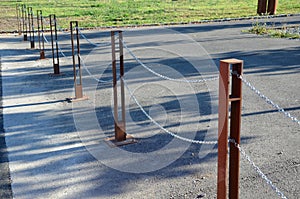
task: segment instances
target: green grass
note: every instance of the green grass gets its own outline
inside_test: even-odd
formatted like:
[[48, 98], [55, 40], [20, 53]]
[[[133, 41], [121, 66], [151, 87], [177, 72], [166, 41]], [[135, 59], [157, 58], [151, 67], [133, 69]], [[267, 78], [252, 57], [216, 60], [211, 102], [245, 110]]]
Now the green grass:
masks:
[[[268, 27], [266, 23], [261, 23], [255, 22], [257, 23], [254, 23], [251, 29], [245, 31], [243, 32], [248, 32], [253, 33], [259, 35], [267, 35], [276, 38], [283, 38], [296, 39], [300, 39], [300, 26], [296, 27], [298, 26], [290, 27], [284, 26], [280, 28], [276, 27], [269, 26]], [[294, 29], [296, 30], [297, 28], [297, 31], [293, 31]]]
[[[34, 13], [37, 10], [42, 10], [44, 15], [56, 14], [61, 27], [67, 27], [70, 20], [76, 20], [80, 21], [80, 27], [116, 26], [150, 24], [177, 23], [183, 22], [184, 23], [195, 22], [203, 20], [252, 16], [256, 16], [257, 0], [167, 0], [163, 1], [155, 0], [72, 0], [21, 0], [13, 1], [15, 0], [6, 1], [0, 0], [0, 9], [5, 11], [1, 18], [8, 17], [15, 17], [16, 13], [15, 8], [17, 3], [33, 7]], [[285, 14], [300, 13], [300, 7], [299, 0], [280, 0], [277, 10], [277, 14]]]

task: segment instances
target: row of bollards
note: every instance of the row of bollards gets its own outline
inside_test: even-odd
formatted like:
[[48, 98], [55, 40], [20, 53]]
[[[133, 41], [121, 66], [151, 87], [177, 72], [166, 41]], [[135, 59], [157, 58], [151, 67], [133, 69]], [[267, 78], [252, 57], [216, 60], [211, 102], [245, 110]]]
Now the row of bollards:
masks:
[[[241, 116], [242, 88], [242, 83], [238, 76], [233, 76], [230, 82], [230, 66], [232, 66], [232, 72], [241, 76], [243, 68], [243, 61], [235, 59], [220, 60], [219, 96], [219, 100], [218, 155], [218, 171], [217, 194], [217, 199], [224, 199], [228, 196], [232, 199], [239, 199], [239, 149], [232, 143], [230, 143], [229, 158], [229, 165], [228, 162], [228, 131], [230, 128], [230, 138], [235, 140], [238, 145], [240, 142]], [[124, 74], [124, 63], [123, 40], [122, 31], [119, 30], [115, 31], [111, 31], [112, 65], [113, 81], [114, 111], [114, 127], [115, 133], [114, 137], [105, 139], [109, 143], [113, 143], [114, 146], [119, 146], [137, 142], [134, 138], [126, 133], [125, 108], [125, 97], [124, 82], [123, 78]], [[89, 99], [83, 95], [81, 63], [78, 21], [70, 21], [70, 30], [72, 50], [72, 56], [74, 79], [75, 97], [68, 99], [73, 102]], [[26, 5], [17, 5], [18, 31], [20, 36], [23, 32], [24, 41], [27, 41], [29, 33], [30, 47], [34, 50], [35, 34], [33, 19], [33, 12], [31, 7], [26, 8]], [[54, 75], [60, 75], [59, 62], [59, 51], [57, 29], [57, 22], [55, 14], [49, 15], [52, 53]], [[37, 20], [38, 38], [40, 53], [40, 59], [45, 59], [44, 32], [43, 18], [42, 11], [38, 9], [37, 14]], [[118, 87], [120, 87], [121, 95], [121, 120], [119, 117]], [[119, 64], [120, 85], [118, 85], [117, 76], [117, 65]], [[118, 45], [116, 42], [116, 33], [118, 38]], [[230, 114], [229, 118], [229, 105], [231, 105]], [[229, 166], [229, 176], [228, 173], [228, 164]], [[228, 87], [231, 83], [231, 89]]]
[[[72, 51], [73, 70], [74, 74], [74, 79], [75, 97], [68, 100], [72, 102], [88, 99], [87, 97], [83, 96], [82, 81], [81, 63], [80, 56], [80, 48], [78, 26], [78, 21], [70, 21], [70, 27]], [[35, 50], [35, 39], [34, 16], [32, 8], [25, 5], [16, 4], [16, 13], [18, 24], [17, 23], [19, 36], [23, 34], [23, 40], [28, 42], [28, 36], [29, 34], [30, 48]], [[49, 27], [51, 42], [51, 47], [54, 76], [61, 75], [60, 71], [59, 62], [59, 49], [57, 29], [57, 20], [55, 14], [51, 14], [49, 17]], [[48, 42], [45, 37], [44, 32], [44, 18], [41, 10], [37, 10], [37, 23], [36, 21], [37, 27], [38, 47], [40, 51], [40, 59], [45, 59], [45, 40], [48, 44]], [[77, 55], [77, 64], [75, 58]], [[75, 45], [76, 47], [76, 55], [75, 52]], [[75, 39], [76, 42], [74, 42], [74, 37]], [[79, 76], [77, 79], [77, 75]]]
[[[27, 7], [27, 6], [23, 4], [23, 5], [18, 4], [17, 6], [16, 4], [16, 13], [18, 24], [18, 32], [20, 36], [23, 32], [23, 39], [24, 41], [28, 41], [28, 36], [29, 34], [30, 47], [31, 49], [35, 49], [35, 38], [34, 17], [32, 7]], [[59, 63], [59, 51], [57, 31], [57, 24], [56, 17], [54, 14], [50, 14], [52, 15], [49, 15], [49, 19], [50, 23], [49, 24], [51, 37], [52, 55], [53, 63], [54, 75], [58, 75], [60, 74]], [[40, 51], [40, 59], [45, 59], [44, 28], [44, 18], [41, 10], [37, 10], [37, 18], [36, 16], [37, 22], [38, 46], [38, 47]]]
[[[118, 146], [133, 143], [136, 141], [131, 136], [126, 134], [125, 115], [125, 98], [124, 83], [122, 79], [124, 72], [124, 64], [122, 36], [122, 31], [111, 31], [112, 51], [112, 59], [113, 81], [114, 103], [115, 129], [115, 136], [107, 140]], [[79, 39], [78, 22], [76, 21], [70, 21], [70, 30], [72, 50], [72, 55], [74, 79], [75, 97], [73, 98], [69, 98], [69, 101], [73, 102], [87, 99], [87, 97], [83, 95], [81, 66], [80, 47]], [[30, 44], [31, 50], [35, 48], [34, 41], [35, 43], [35, 32], [34, 28], [32, 7], [26, 7], [26, 5], [17, 5], [17, 13], [19, 33], [24, 35], [24, 41], [27, 41], [29, 35]], [[59, 50], [57, 28], [57, 24], [56, 15], [52, 14], [49, 17], [49, 26], [51, 42], [51, 47], [54, 75], [60, 75], [59, 60]], [[44, 18], [41, 10], [37, 10], [37, 34], [40, 52], [40, 59], [45, 59], [44, 28]], [[121, 120], [119, 120], [118, 111], [118, 102], [117, 68], [117, 58], [116, 53], [119, 53], [120, 75], [121, 79], [120, 83], [121, 99], [121, 110], [122, 108]], [[118, 48], [116, 51], [116, 42], [115, 37], [116, 33], [119, 39]]]

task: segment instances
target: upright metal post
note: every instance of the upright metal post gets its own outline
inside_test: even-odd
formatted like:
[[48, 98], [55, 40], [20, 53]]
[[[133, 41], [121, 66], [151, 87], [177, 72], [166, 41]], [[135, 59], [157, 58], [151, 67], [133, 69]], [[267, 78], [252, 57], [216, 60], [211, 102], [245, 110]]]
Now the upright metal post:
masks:
[[[126, 127], [125, 114], [125, 96], [124, 83], [123, 79], [124, 73], [124, 60], [123, 43], [123, 36], [122, 31], [119, 31], [119, 51], [120, 67], [120, 71], [121, 93], [121, 103], [122, 117], [121, 121], [122, 127], [124, 131], [125, 133], [126, 131]], [[125, 134], [125, 140], [126, 138], [126, 133]]]
[[21, 25], [22, 27], [21, 20], [21, 9], [20, 11], [21, 7], [20, 4], [17, 4], [16, 7], [17, 21], [18, 34], [21, 35], [22, 34]]
[[[88, 99], [87, 97], [83, 95], [82, 80], [81, 60], [80, 57], [80, 47], [78, 27], [78, 21], [71, 21], [70, 24], [71, 37], [72, 53], [73, 66], [74, 78], [75, 96], [75, 98], [71, 98], [70, 101], [74, 102]], [[75, 24], [76, 46], [77, 55], [77, 59], [78, 65], [77, 63], [78, 69], [77, 71], [76, 67], [75, 51], [74, 36], [74, 26]], [[79, 76], [79, 79], [77, 79], [77, 76]]]
[[40, 52], [40, 59], [45, 59], [44, 44], [44, 32], [43, 21], [42, 10], [38, 10], [37, 13], [37, 18], [38, 34], [38, 40]]
[[278, 0], [268, 0], [268, 8], [267, 12], [269, 15], [273, 15], [276, 14], [277, 4], [278, 4]]
[[[122, 141], [126, 140], [125, 118], [125, 111], [123, 105], [126, 102], [122, 101], [125, 99], [124, 94], [124, 85], [122, 82], [121, 87], [121, 94], [122, 114], [122, 118], [123, 119], [119, 120], [118, 111], [119, 106], [118, 103], [118, 97], [117, 72], [116, 59], [115, 38], [115, 33], [118, 33], [119, 39], [120, 42], [122, 38], [119, 36], [123, 34], [122, 33], [121, 31], [113, 31], [111, 32], [112, 52], [112, 62], [113, 82], [114, 103], [114, 114], [115, 134], [115, 140], [119, 142]], [[120, 73], [121, 78], [124, 74], [123, 50], [123, 49], [120, 48], [122, 47], [119, 42], [119, 44], [120, 72]]]
[[31, 22], [30, 17], [31, 19], [30, 14], [30, 9], [33, 9], [31, 7], [27, 7], [27, 23], [28, 27], [29, 39], [30, 43], [31, 41]]
[[[118, 30], [116, 31], [111, 31], [111, 35], [112, 57], [112, 62], [113, 84], [114, 106], [114, 127], [115, 133], [114, 137], [109, 138], [104, 140], [108, 141], [110, 141], [106, 143], [110, 144], [113, 143], [113, 146], [120, 146], [128, 144], [136, 143], [137, 141], [130, 135], [126, 133], [125, 109], [125, 92], [123, 76], [124, 76], [124, 63], [123, 44], [123, 40], [122, 31]], [[119, 54], [120, 77], [121, 103], [121, 120], [119, 119], [119, 115], [118, 111], [119, 107], [118, 100], [118, 92], [117, 69], [117, 58], [116, 53], [118, 52]], [[116, 48], [116, 40], [115, 35], [118, 34], [119, 41], [118, 44], [119, 49], [117, 51]]]
[[257, 14], [261, 15], [266, 13], [267, 9], [267, 0], [258, 0], [257, 13]]
[[229, 81], [229, 67], [226, 63], [222, 62], [220, 62], [220, 66], [219, 89], [219, 111], [218, 134], [218, 168], [217, 191], [217, 198], [220, 199], [226, 199], [227, 197], [227, 164], [228, 142], [228, 117], [229, 95], [229, 87], [228, 89]]
[[26, 41], [27, 41], [27, 12], [26, 5], [23, 4], [22, 7], [22, 23], [23, 31], [22, 31], [24, 35], [23, 36], [23, 40]]
[[[236, 76], [242, 74], [243, 64], [243, 60], [231, 59], [221, 60], [220, 63], [219, 94], [219, 106], [218, 143], [218, 171], [217, 194], [218, 199], [227, 199], [227, 168], [228, 160], [227, 162], [228, 146], [228, 137], [229, 103], [231, 103], [230, 124], [230, 138], [235, 140], [239, 145], [240, 141], [241, 115], [242, 93], [242, 81]], [[229, 176], [229, 199], [238, 199], [239, 197], [239, 151], [232, 142], [230, 145]], [[231, 94], [230, 93], [229, 84], [230, 86], [230, 65], [232, 67]]]
[[34, 35], [34, 29], [33, 18], [33, 14], [32, 7], [28, 7], [28, 19], [29, 27], [30, 41], [30, 45], [31, 49], [34, 49], [35, 48]]
[[[51, 37], [52, 51], [53, 65], [54, 71], [54, 75], [58, 75], [60, 74], [59, 63], [59, 51], [58, 46], [57, 29], [56, 17], [53, 13], [52, 15], [49, 15], [50, 21], [50, 29]], [[55, 46], [56, 50], [54, 50], [54, 43], [55, 41]], [[54, 30], [54, 34], [53, 32]]]
[[[241, 118], [242, 100], [242, 83], [241, 79], [239, 79], [237, 75], [242, 75], [243, 65], [243, 61], [239, 60], [232, 60], [232, 80], [231, 95], [229, 99], [231, 103], [230, 126], [230, 138], [235, 140], [237, 144], [240, 144]], [[240, 153], [238, 149], [234, 144], [235, 143], [230, 143], [229, 166], [229, 198], [235, 199], [239, 198], [239, 173]]]

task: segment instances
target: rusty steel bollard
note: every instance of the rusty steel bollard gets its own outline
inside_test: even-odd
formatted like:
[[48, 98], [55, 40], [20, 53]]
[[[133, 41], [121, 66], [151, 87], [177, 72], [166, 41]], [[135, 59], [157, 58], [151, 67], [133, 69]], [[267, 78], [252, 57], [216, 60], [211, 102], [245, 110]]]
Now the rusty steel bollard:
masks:
[[273, 15], [277, 14], [276, 13], [277, 6], [278, 2], [278, 0], [268, 0], [268, 11], [267, 9], [268, 14]]
[[[124, 103], [125, 105], [124, 98], [124, 86], [122, 83], [121, 88], [121, 104], [122, 114], [122, 118], [119, 122], [118, 111], [118, 105], [117, 84], [117, 78], [116, 59], [115, 38], [115, 33], [118, 33], [120, 40], [122, 36], [122, 31], [113, 31], [111, 32], [112, 50], [112, 59], [113, 79], [113, 83], [114, 103], [114, 107], [115, 133], [115, 137], [116, 141], [122, 141], [126, 140], [126, 135], [125, 114], [125, 108]], [[121, 78], [124, 74], [124, 70], [123, 53], [123, 47], [120, 42], [119, 45], [119, 50], [120, 56], [119, 54], [120, 62], [120, 76]]]
[[278, 4], [278, 0], [258, 0], [257, 13], [257, 14], [261, 15], [266, 14], [272, 15], [276, 14], [277, 4]]
[[21, 18], [21, 5], [20, 4], [16, 4], [16, 10], [17, 20], [17, 24], [18, 34], [21, 35], [22, 34], [21, 25], [22, 27]]
[[[115, 31], [111, 31], [111, 36], [112, 58], [112, 65], [113, 81], [113, 85], [114, 107], [114, 127], [115, 133], [114, 137], [113, 137], [106, 139], [106, 140], [108, 144], [112, 143], [114, 144], [110, 146], [120, 146], [134, 143], [138, 142], [131, 136], [126, 133], [125, 108], [125, 91], [123, 79], [122, 79], [124, 75], [124, 65], [123, 42], [123, 38], [122, 31], [118, 30]], [[120, 79], [121, 101], [121, 120], [119, 120], [119, 116], [118, 111], [119, 107], [118, 102], [118, 92], [117, 69], [117, 58], [116, 53], [119, 52], [119, 59], [120, 75]], [[118, 48], [120, 49], [116, 50], [116, 44], [115, 35], [117, 34], [119, 38], [119, 43]]]
[[[236, 75], [232, 75], [231, 85], [231, 89], [229, 88], [230, 82], [230, 66], [232, 66], [232, 70], [233, 74], [242, 75], [243, 65], [243, 61], [235, 59], [229, 59], [225, 60], [221, 60], [220, 63], [219, 94], [219, 112], [218, 135], [218, 170], [217, 193], [217, 199], [227, 199], [227, 170], [228, 140], [228, 136], [229, 104], [231, 105], [230, 116], [230, 139], [234, 139], [238, 145], [240, 142], [241, 116], [242, 94], [242, 81]], [[229, 165], [229, 199], [239, 199], [239, 160], [240, 156], [238, 148], [236, 148], [234, 144], [230, 142]]]
[[[49, 15], [50, 23], [51, 42], [52, 46], [52, 55], [53, 61], [54, 75], [58, 75], [60, 74], [59, 61], [59, 52], [58, 45], [57, 28], [56, 17], [53, 13], [52, 15]], [[55, 47], [54, 46], [54, 41], [55, 43]], [[54, 30], [54, 34], [53, 32]], [[54, 51], [54, 47], [55, 49]]]
[[267, 5], [267, 0], [258, 0], [257, 13], [257, 14], [261, 15], [266, 13]]
[[45, 50], [44, 41], [44, 30], [43, 21], [42, 10], [37, 10], [37, 18], [38, 34], [38, 40], [40, 52], [40, 59], [45, 59], [45, 55], [44, 48]]
[[22, 31], [24, 35], [23, 36], [23, 40], [26, 41], [28, 40], [27, 35], [27, 12], [26, 5], [23, 4], [22, 7], [22, 23], [23, 31]]
[[34, 29], [33, 18], [33, 14], [32, 7], [28, 7], [28, 22], [29, 26], [30, 44], [31, 49], [34, 49], [35, 48], [34, 35]]
[[[73, 66], [74, 78], [75, 96], [75, 98], [72, 98], [68, 99], [69, 101], [74, 102], [85, 100], [86, 100], [89, 98], [83, 95], [82, 80], [81, 57], [80, 59], [80, 47], [78, 27], [78, 21], [71, 21], [70, 24], [71, 37], [72, 53]], [[74, 39], [76, 40], [76, 46], [77, 56], [75, 54], [75, 48]], [[75, 55], [77, 58], [77, 62], [78, 70], [76, 68], [76, 62]], [[74, 28], [75, 28], [75, 37], [77, 38], [74, 38]], [[79, 75], [79, 77], [77, 80], [77, 75]]]

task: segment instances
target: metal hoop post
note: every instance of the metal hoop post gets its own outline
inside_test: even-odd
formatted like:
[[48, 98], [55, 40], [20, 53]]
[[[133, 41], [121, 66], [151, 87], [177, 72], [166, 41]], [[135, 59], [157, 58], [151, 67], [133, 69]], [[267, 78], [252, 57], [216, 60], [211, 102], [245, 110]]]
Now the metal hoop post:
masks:
[[[71, 98], [70, 101], [74, 102], [88, 99], [89, 98], [83, 95], [82, 80], [81, 57], [80, 59], [80, 44], [78, 28], [78, 21], [71, 21], [70, 24], [71, 37], [72, 53], [73, 66], [74, 80], [75, 94], [75, 98]], [[75, 47], [74, 40], [76, 40], [76, 48], [77, 54], [75, 54]], [[74, 25], [75, 27], [75, 37], [77, 38], [74, 38]], [[78, 67], [76, 67], [76, 55], [77, 57], [77, 65]], [[77, 79], [77, 76], [79, 76], [79, 79]]]
[[[53, 13], [52, 15], [49, 15], [50, 21], [50, 29], [51, 37], [52, 51], [53, 65], [54, 71], [54, 75], [58, 75], [60, 74], [59, 63], [59, 52], [58, 45], [57, 28], [56, 17]], [[54, 50], [54, 43], [55, 41], [55, 46], [56, 50]], [[54, 34], [53, 32], [54, 30]]]
[[[107, 143], [109, 144], [113, 143], [113, 146], [120, 146], [128, 144], [136, 143], [137, 142], [132, 136], [127, 134], [126, 131], [125, 107], [125, 86], [123, 78], [124, 74], [124, 63], [123, 44], [122, 42], [123, 38], [122, 31], [120, 30], [114, 30], [116, 31], [111, 31], [111, 35], [112, 57], [112, 62], [113, 84], [114, 106], [114, 127], [115, 133], [114, 137], [113, 137], [106, 139]], [[117, 55], [116, 57], [117, 51], [119, 54], [119, 68], [120, 78], [121, 84], [120, 82], [121, 98], [121, 119], [120, 121], [119, 116], [118, 109], [119, 111], [118, 96], [118, 92], [117, 69]], [[119, 39], [118, 46], [119, 50], [116, 50], [116, 42], [115, 35], [117, 34]]]
[[22, 27], [20, 16], [21, 18], [21, 8], [20, 4], [16, 4], [16, 8], [17, 22], [18, 34], [21, 35], [22, 34], [21, 25]]
[[27, 12], [26, 5], [23, 4], [22, 7], [22, 23], [23, 31], [22, 31], [24, 35], [23, 36], [23, 41], [27, 41], [28, 40], [27, 35]]
[[40, 59], [45, 59], [44, 44], [44, 32], [43, 21], [42, 10], [37, 10], [37, 18], [38, 34], [38, 40], [40, 52]]
[[33, 18], [33, 14], [32, 7], [28, 7], [28, 17], [29, 29], [30, 41], [30, 45], [31, 49], [34, 49], [35, 48], [34, 37], [34, 29]]

